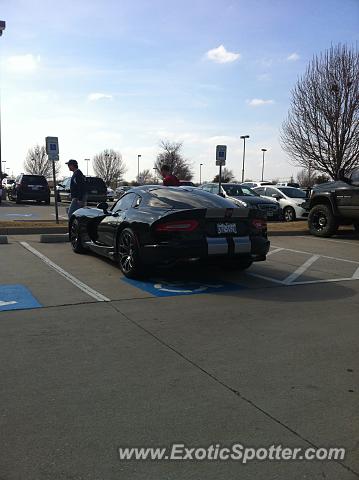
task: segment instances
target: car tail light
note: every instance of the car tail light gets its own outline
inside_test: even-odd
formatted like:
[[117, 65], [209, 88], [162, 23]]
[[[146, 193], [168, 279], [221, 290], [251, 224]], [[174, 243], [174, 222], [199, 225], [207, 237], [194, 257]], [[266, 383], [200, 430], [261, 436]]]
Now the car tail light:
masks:
[[265, 219], [253, 219], [252, 221], [252, 225], [255, 229], [260, 230], [261, 230], [267, 227], [267, 223]]
[[184, 220], [180, 221], [173, 221], [159, 224], [155, 227], [156, 232], [190, 232], [194, 230], [198, 227], [199, 224], [197, 220]]

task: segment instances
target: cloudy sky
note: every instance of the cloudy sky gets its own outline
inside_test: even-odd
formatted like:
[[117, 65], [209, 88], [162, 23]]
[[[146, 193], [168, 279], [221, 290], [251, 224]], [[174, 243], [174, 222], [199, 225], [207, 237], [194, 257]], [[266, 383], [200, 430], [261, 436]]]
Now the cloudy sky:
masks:
[[162, 138], [183, 142], [183, 154], [192, 163], [196, 181], [199, 173], [199, 164], [203, 162], [203, 178], [212, 179], [215, 173], [215, 146], [222, 143], [228, 145], [227, 164], [240, 179], [242, 152], [241, 135], [248, 134], [246, 162], [246, 177], [259, 179], [261, 171], [261, 148], [267, 148], [265, 177], [286, 179], [297, 171], [279, 145], [279, 129], [288, 111], [291, 89], [313, 55], [339, 42], [355, 45], [358, 40], [359, 0], [135, 0], [0, 0], [0, 19], [7, 22], [6, 30], [0, 40], [0, 69], [2, 136], [3, 166], [17, 173], [21, 172], [27, 149], [38, 143], [43, 144], [45, 136], [59, 136], [61, 163], [75, 157], [86, 170], [83, 161], [105, 148], [112, 148], [121, 152], [128, 168], [126, 179], [133, 179], [137, 172], [137, 154], [141, 154], [141, 168], [152, 168]]

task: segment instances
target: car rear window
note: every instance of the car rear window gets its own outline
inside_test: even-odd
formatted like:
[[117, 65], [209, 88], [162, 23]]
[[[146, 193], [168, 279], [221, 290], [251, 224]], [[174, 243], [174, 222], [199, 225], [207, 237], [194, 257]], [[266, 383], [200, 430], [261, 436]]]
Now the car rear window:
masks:
[[238, 208], [232, 202], [223, 198], [200, 190], [191, 192], [187, 191], [167, 189], [154, 189], [149, 192], [150, 195], [147, 203], [150, 207], [155, 208], [184, 209], [207, 208]]
[[105, 183], [101, 178], [97, 177], [86, 177], [86, 181], [89, 186], [103, 191], [107, 191], [107, 188]]
[[38, 185], [47, 185], [47, 181], [45, 177], [44, 176], [30, 175], [24, 175], [21, 181], [27, 184]]

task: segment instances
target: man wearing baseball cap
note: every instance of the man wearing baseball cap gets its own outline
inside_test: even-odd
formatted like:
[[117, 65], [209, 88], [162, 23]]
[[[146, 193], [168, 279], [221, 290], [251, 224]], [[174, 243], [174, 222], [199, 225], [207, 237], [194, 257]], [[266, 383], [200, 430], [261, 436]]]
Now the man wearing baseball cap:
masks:
[[75, 159], [70, 159], [67, 163], [69, 170], [73, 172], [70, 185], [71, 202], [70, 206], [68, 210], [68, 217], [70, 218], [77, 209], [81, 208], [85, 205], [86, 199], [86, 178], [78, 167], [78, 163]]

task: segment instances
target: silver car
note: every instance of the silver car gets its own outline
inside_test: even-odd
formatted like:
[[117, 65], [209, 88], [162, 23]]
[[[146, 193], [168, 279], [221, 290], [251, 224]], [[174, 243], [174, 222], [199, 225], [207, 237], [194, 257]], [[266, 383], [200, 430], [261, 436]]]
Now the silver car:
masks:
[[252, 189], [264, 198], [276, 199], [279, 203], [283, 213], [284, 220], [288, 222], [294, 221], [297, 219], [307, 219], [309, 212], [304, 207], [306, 199], [306, 193], [302, 190], [297, 188], [291, 187], [262, 186], [261, 186]]

